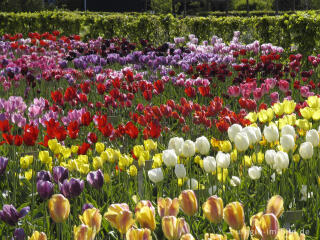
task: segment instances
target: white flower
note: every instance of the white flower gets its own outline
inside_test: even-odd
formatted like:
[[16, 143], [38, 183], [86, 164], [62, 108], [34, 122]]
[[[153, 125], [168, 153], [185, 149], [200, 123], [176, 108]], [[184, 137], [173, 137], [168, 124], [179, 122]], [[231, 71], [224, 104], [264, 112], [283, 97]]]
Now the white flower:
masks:
[[238, 133], [242, 130], [242, 126], [238, 124], [235, 124], [231, 125], [228, 129], [228, 136], [231, 141], [234, 142], [235, 137], [237, 133]]
[[148, 176], [151, 181], [155, 183], [161, 182], [163, 179], [164, 178], [163, 173], [161, 168], [156, 168], [148, 171]]
[[257, 141], [257, 139], [255, 131], [253, 127], [246, 127], [241, 131], [244, 132], [247, 134], [249, 141], [249, 145], [252, 145], [256, 143]]
[[217, 155], [216, 154], [216, 158], [217, 166], [223, 168], [228, 168], [230, 164], [230, 154], [226, 154], [220, 151], [219, 151]]
[[271, 182], [275, 182], [275, 180], [276, 174], [274, 172], [271, 176]]
[[210, 173], [215, 171], [216, 169], [216, 162], [215, 158], [211, 156], [208, 156], [204, 158], [203, 161], [203, 167], [205, 171], [205, 172]]
[[176, 164], [175, 167], [175, 173], [177, 178], [185, 178], [186, 176], [186, 169], [184, 165], [182, 164]]
[[176, 137], [169, 139], [168, 149], [172, 149], [176, 151], [175, 152], [177, 156], [181, 155], [182, 151], [182, 146], [184, 142], [184, 139], [182, 138]]
[[253, 166], [249, 168], [248, 171], [249, 176], [252, 180], [256, 180], [260, 178], [261, 176], [261, 174], [262, 168], [257, 166]]
[[195, 155], [195, 144], [194, 142], [190, 140], [186, 140], [186, 142], [185, 140], [182, 146], [182, 153], [184, 157], [191, 157]]
[[237, 133], [234, 139], [236, 149], [239, 151], [244, 151], [248, 149], [249, 145], [249, 139], [246, 133], [244, 132], [240, 132], [238, 133]]
[[309, 130], [306, 134], [306, 142], [310, 142], [313, 146], [313, 147], [317, 147], [319, 144], [319, 135], [317, 130], [313, 129], [311, 130]]
[[283, 170], [284, 169], [288, 168], [289, 164], [289, 158], [287, 153], [286, 152], [278, 151], [275, 156], [274, 159], [274, 161], [273, 168], [279, 171]]
[[313, 154], [313, 145], [309, 142], [305, 142], [300, 145], [299, 152], [300, 156], [304, 159], [308, 159], [312, 158]]
[[268, 142], [274, 142], [278, 140], [279, 138], [279, 134], [278, 129], [275, 125], [271, 125], [269, 126], [265, 126], [263, 133], [265, 137]]
[[313, 197], [313, 192], [309, 192], [308, 194], [307, 189], [307, 185], [302, 185], [301, 188], [300, 192], [302, 196], [301, 199], [301, 201], [307, 201], [307, 199]]
[[275, 161], [274, 160], [276, 154], [275, 150], [267, 150], [265, 153], [265, 158], [266, 162], [269, 166], [273, 167]]
[[168, 167], [172, 167], [176, 165], [177, 163], [177, 156], [174, 150], [170, 149], [166, 150], [164, 150], [162, 156], [162, 157], [164, 164]]
[[187, 180], [187, 185], [188, 189], [195, 190], [199, 189], [198, 188], [198, 181], [196, 179], [192, 178]]
[[210, 149], [210, 144], [208, 140], [205, 136], [204, 136], [197, 138], [195, 144], [196, 149], [199, 153], [203, 155], [207, 155], [209, 153]]
[[208, 190], [209, 195], [212, 196], [215, 192], [216, 194], [217, 188], [217, 186], [215, 185], [211, 187], [208, 189]]
[[239, 177], [235, 176], [232, 176], [231, 180], [230, 178], [230, 184], [235, 187], [240, 185], [241, 181]]
[[284, 150], [286, 151], [293, 150], [295, 146], [294, 137], [292, 135], [286, 134], [284, 135], [280, 138], [280, 143]]
[[262, 136], [261, 131], [259, 127], [253, 127], [254, 130], [256, 135], [257, 141], [258, 143], [262, 138]]
[[295, 130], [293, 126], [289, 125], [286, 125], [282, 127], [281, 132], [281, 136], [286, 135], [288, 134], [293, 136], [294, 139], [296, 136]]

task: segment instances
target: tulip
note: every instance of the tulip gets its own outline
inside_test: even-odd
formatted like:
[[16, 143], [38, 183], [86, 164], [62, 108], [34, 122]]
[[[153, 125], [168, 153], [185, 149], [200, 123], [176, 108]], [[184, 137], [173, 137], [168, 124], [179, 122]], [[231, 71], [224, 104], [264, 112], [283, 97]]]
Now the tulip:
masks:
[[82, 208], [82, 214], [85, 210], [90, 209], [95, 207], [93, 205], [89, 203], [85, 203]]
[[176, 217], [179, 211], [179, 200], [176, 198], [175, 197], [172, 201], [170, 198], [162, 198], [160, 197], [157, 202], [158, 209], [158, 213], [161, 218], [162, 218], [165, 216], [174, 216]]
[[267, 150], [265, 153], [265, 157], [266, 163], [272, 167], [273, 166], [275, 162], [274, 157], [275, 159], [276, 154], [275, 150]]
[[182, 152], [182, 146], [184, 142], [183, 138], [176, 137], [169, 139], [168, 149], [173, 149], [175, 152], [178, 157]]
[[83, 224], [79, 226], [78, 227], [74, 226], [74, 239], [77, 240], [93, 240], [95, 238], [95, 234], [96, 234], [93, 229], [86, 225]]
[[84, 211], [83, 215], [80, 215], [79, 218], [81, 222], [91, 228], [92, 228], [95, 233], [99, 232], [101, 225], [102, 215], [101, 215], [99, 210], [95, 208], [91, 208]]
[[208, 140], [205, 136], [203, 136], [198, 138], [197, 137], [195, 144], [196, 151], [203, 155], [207, 155], [209, 153], [210, 149], [210, 144]]
[[258, 214], [253, 215], [250, 219], [250, 223], [251, 229], [250, 227], [251, 234], [253, 237], [258, 238], [260, 239], [261, 237], [260, 223], [260, 219], [263, 214], [263, 212], [259, 212]]
[[255, 144], [258, 140], [255, 129], [254, 127], [247, 127], [243, 128], [241, 132], [243, 132], [247, 134], [249, 141], [249, 145], [251, 145]]
[[265, 126], [264, 130], [263, 132], [265, 137], [267, 141], [271, 143], [272, 142], [274, 142], [278, 140], [279, 136], [278, 128], [274, 125], [269, 125], [271, 126]]
[[236, 230], [241, 230], [244, 225], [244, 221], [245, 219], [243, 207], [241, 203], [237, 202], [234, 202], [230, 203], [224, 208], [223, 213], [223, 218], [230, 227]]
[[45, 233], [43, 232], [41, 232], [35, 231], [30, 238], [27, 239], [30, 240], [47, 240], [47, 237]]
[[223, 218], [223, 200], [220, 198], [216, 196], [212, 196], [207, 199], [207, 201], [203, 204], [202, 209], [203, 209], [204, 215], [209, 221], [215, 224], [217, 224], [221, 222]]
[[187, 216], [192, 216], [197, 212], [198, 206], [197, 199], [195, 193], [191, 190], [183, 190], [179, 197], [179, 203], [182, 210]]
[[65, 168], [61, 166], [57, 166], [55, 167], [54, 167], [52, 171], [53, 173], [53, 178], [56, 183], [63, 183], [64, 181], [64, 180], [68, 179], [69, 175], [69, 173], [68, 169]]
[[247, 240], [249, 238], [250, 228], [245, 225], [244, 225], [242, 229], [238, 231], [231, 228], [231, 227], [229, 228], [232, 235], [234, 239], [235, 240]]
[[266, 210], [266, 213], [273, 213], [278, 219], [281, 216], [284, 211], [284, 207], [283, 206], [284, 202], [282, 197], [278, 195], [276, 195], [269, 199]]
[[195, 240], [195, 238], [189, 233], [182, 235], [180, 239], [181, 240]]
[[54, 186], [51, 182], [47, 181], [46, 181], [41, 180], [37, 181], [37, 190], [39, 194], [40, 198], [44, 200], [49, 198], [53, 195], [54, 191]]
[[0, 175], [1, 175], [5, 172], [8, 162], [8, 158], [2, 157], [0, 157]]
[[260, 178], [261, 176], [261, 174], [262, 168], [257, 166], [253, 166], [248, 169], [248, 173], [249, 177], [253, 180], [256, 180]]
[[23, 228], [17, 228], [16, 230], [15, 228], [14, 235], [14, 239], [17, 240], [25, 240], [26, 234], [25, 236], [25, 232]]
[[280, 170], [288, 168], [289, 164], [289, 158], [287, 153], [285, 152], [280, 151], [278, 152], [277, 152], [274, 158], [274, 163], [272, 167], [275, 169]]
[[125, 234], [128, 230], [134, 223], [135, 222], [132, 217], [132, 213], [129, 209], [129, 206], [125, 203], [121, 203], [123, 204], [113, 204], [109, 206], [108, 211], [104, 214], [104, 218], [110, 223], [112, 227], [116, 228], [122, 235]]
[[292, 135], [286, 134], [287, 135], [283, 135], [280, 139], [280, 143], [284, 150], [285, 151], [289, 151], [294, 149], [295, 145], [294, 139]]
[[237, 133], [241, 132], [242, 128], [242, 126], [238, 124], [235, 124], [231, 125], [228, 129], [228, 135], [229, 139], [233, 142], [235, 141], [235, 137], [237, 134]]
[[52, 181], [52, 177], [49, 171], [47, 171], [41, 170], [41, 171], [37, 173], [37, 181], [41, 180], [46, 181], [52, 182], [50, 181]]
[[226, 235], [214, 234], [205, 233], [204, 238], [206, 240], [227, 240], [227, 236]]
[[175, 173], [177, 177], [178, 178], [185, 178], [186, 176], [186, 170], [183, 164], [176, 164], [175, 169]]
[[181, 236], [190, 232], [190, 229], [188, 223], [182, 218], [177, 218], [173, 216], [166, 216], [162, 218], [162, 230], [166, 239], [171, 240], [178, 240], [182, 237]]
[[249, 139], [246, 133], [241, 131], [242, 132], [237, 133], [234, 139], [236, 149], [239, 151], [246, 151], [248, 148], [250, 144]]
[[30, 210], [30, 207], [24, 207], [19, 213], [13, 205], [9, 205], [5, 204], [0, 212], [0, 220], [12, 226], [13, 226], [18, 223], [19, 219], [24, 217]]
[[312, 158], [313, 154], [313, 145], [309, 142], [305, 142], [300, 145], [299, 152], [300, 156], [304, 159], [308, 159]]
[[70, 198], [76, 197], [80, 195], [84, 188], [84, 181], [82, 180], [72, 178], [68, 181], [69, 180], [64, 180], [63, 184], [60, 184], [60, 191], [65, 197]]
[[148, 176], [151, 181], [155, 183], [161, 182], [164, 178], [163, 173], [161, 168], [154, 168], [156, 169], [152, 169], [148, 171]]
[[270, 213], [272, 214], [266, 214], [262, 215], [259, 221], [259, 226], [261, 233], [262, 239], [269, 240], [274, 240], [277, 235], [279, 228], [279, 223], [277, 218], [274, 214]]
[[230, 184], [234, 187], [238, 186], [242, 183], [241, 182], [240, 178], [236, 176], [232, 176], [232, 178], [230, 180]]
[[211, 156], [208, 156], [203, 159], [203, 167], [205, 171], [205, 172], [210, 173], [214, 172], [216, 169], [217, 164], [215, 158]]
[[296, 135], [294, 127], [293, 127], [290, 125], [286, 125], [282, 127], [281, 132], [281, 136], [287, 135], [291, 135], [295, 140]]
[[66, 198], [61, 194], [54, 194], [50, 199], [48, 203], [48, 206], [50, 215], [54, 222], [58, 223], [62, 223], [63, 222], [68, 218], [70, 211], [70, 204], [67, 198]]
[[182, 155], [185, 157], [191, 157], [195, 155], [195, 144], [194, 142], [190, 140], [186, 140], [186, 142], [185, 140], [182, 146]]
[[87, 178], [87, 182], [92, 186], [97, 189], [100, 189], [103, 185], [104, 181], [104, 177], [103, 172], [99, 169], [100, 170], [90, 172], [89, 174], [88, 172]]
[[189, 179], [187, 181], [187, 187], [192, 190], [198, 190], [199, 188], [199, 184], [197, 180], [193, 178]]
[[306, 142], [310, 142], [313, 146], [313, 147], [317, 147], [319, 144], [319, 134], [317, 130], [313, 129], [311, 130], [309, 130], [306, 134]]
[[177, 156], [174, 150], [170, 149], [166, 150], [164, 150], [162, 156], [163, 161], [166, 166], [169, 167], [174, 167], [177, 163]]
[[221, 168], [228, 168], [230, 164], [230, 154], [221, 152], [222, 151], [219, 151], [216, 157], [217, 166]]
[[152, 231], [155, 229], [156, 225], [154, 210], [153, 206], [152, 208], [151, 208], [147, 206], [144, 206], [140, 209], [136, 210], [136, 218], [142, 228], [147, 228], [151, 230]]
[[150, 230], [146, 228], [144, 229], [139, 229], [131, 228], [127, 231], [126, 236], [126, 240], [152, 240], [151, 232]]

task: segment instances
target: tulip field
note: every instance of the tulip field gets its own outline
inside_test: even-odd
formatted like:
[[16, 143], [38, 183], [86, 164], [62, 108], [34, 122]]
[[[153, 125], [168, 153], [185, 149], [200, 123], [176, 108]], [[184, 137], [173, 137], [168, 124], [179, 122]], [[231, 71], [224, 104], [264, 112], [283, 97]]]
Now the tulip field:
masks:
[[137, 240], [228, 240], [287, 240], [320, 239], [320, 51], [306, 56], [293, 41], [291, 49], [257, 41], [247, 43], [240, 32], [234, 32], [233, 39], [222, 39], [217, 36], [202, 42], [194, 35], [183, 37], [177, 36], [173, 41], [156, 44], [144, 39], [136, 42], [120, 38], [83, 40], [79, 35], [65, 36], [58, 31], [44, 33], [4, 34], [0, 39], [0, 239], [31, 240], [59, 239], [94, 240], [116, 239]]

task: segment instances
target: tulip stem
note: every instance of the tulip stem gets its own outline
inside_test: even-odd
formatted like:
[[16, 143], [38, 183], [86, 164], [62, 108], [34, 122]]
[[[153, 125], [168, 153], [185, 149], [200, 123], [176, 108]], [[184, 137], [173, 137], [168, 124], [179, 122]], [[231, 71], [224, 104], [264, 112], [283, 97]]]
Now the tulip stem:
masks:
[[152, 234], [155, 240], [158, 240], [157, 236], [153, 230], [152, 233]]

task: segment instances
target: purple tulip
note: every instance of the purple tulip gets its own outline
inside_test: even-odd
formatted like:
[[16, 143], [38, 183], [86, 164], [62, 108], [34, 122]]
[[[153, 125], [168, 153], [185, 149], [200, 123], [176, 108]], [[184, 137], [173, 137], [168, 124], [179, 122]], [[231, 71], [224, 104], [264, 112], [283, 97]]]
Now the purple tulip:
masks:
[[26, 237], [25, 232], [23, 228], [17, 228], [16, 230], [15, 228], [14, 235], [14, 239], [17, 240], [25, 240]]
[[1, 220], [6, 223], [13, 226], [18, 222], [20, 218], [22, 218], [30, 211], [30, 207], [27, 207], [23, 208], [19, 213], [13, 205], [9, 205], [5, 204], [4, 206], [3, 204], [3, 208], [4, 209], [0, 210], [0, 220]]
[[65, 182], [63, 181], [67, 179], [68, 179], [69, 175], [69, 173], [68, 169], [65, 168], [61, 166], [57, 166], [53, 168], [53, 178], [56, 183], [60, 182], [61, 183]]
[[0, 157], [0, 175], [1, 175], [5, 172], [8, 162], [8, 158], [2, 157]]
[[60, 191], [65, 197], [70, 198], [76, 197], [80, 195], [84, 188], [84, 181], [82, 180], [72, 178], [68, 181], [69, 180], [64, 180], [63, 184], [60, 184]]
[[50, 181], [38, 180], [37, 183], [37, 190], [41, 199], [44, 200], [48, 199], [49, 198], [53, 195], [54, 189], [54, 185]]
[[85, 210], [90, 209], [95, 207], [91, 204], [89, 203], [87, 203], [83, 205], [82, 210], [82, 214]]
[[40, 180], [47, 181], [51, 181], [52, 179], [51, 175], [49, 171], [45, 171], [43, 170], [37, 173], [37, 182]]
[[90, 172], [89, 174], [88, 172], [87, 179], [88, 183], [95, 188], [98, 189], [102, 187], [104, 182], [104, 177], [103, 172], [99, 169], [100, 170]]

